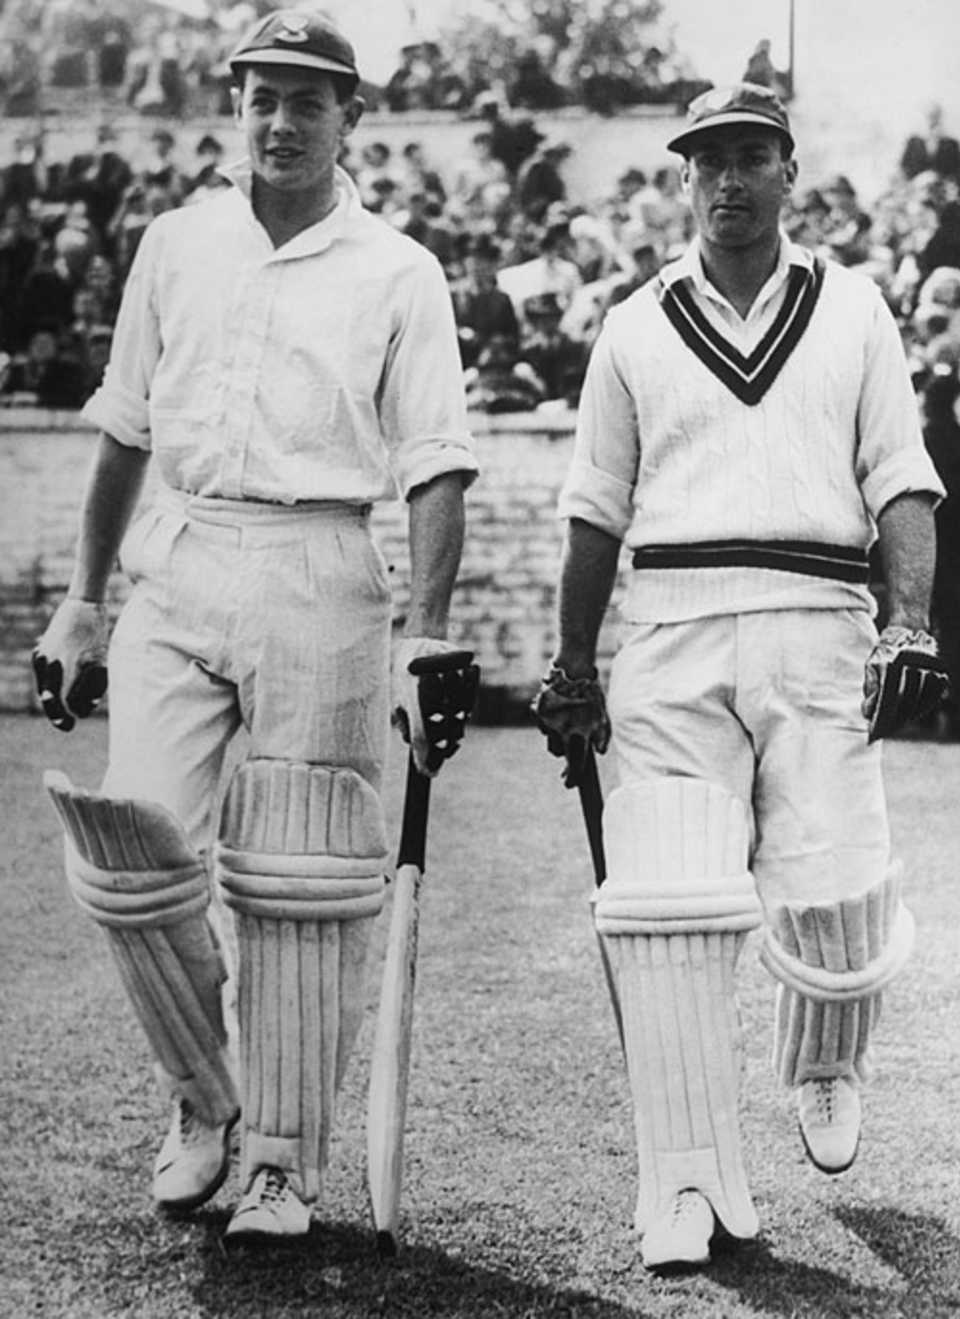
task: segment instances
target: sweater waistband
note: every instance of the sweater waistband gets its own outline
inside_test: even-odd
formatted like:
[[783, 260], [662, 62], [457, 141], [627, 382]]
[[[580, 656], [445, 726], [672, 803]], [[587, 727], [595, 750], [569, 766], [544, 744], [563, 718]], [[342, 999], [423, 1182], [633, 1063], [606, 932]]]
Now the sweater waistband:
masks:
[[866, 552], [861, 548], [810, 541], [782, 540], [739, 540], [735, 539], [686, 543], [641, 546], [633, 551], [632, 564], [635, 569], [709, 567], [752, 567], [774, 569], [853, 583], [866, 584], [869, 579], [869, 566]]

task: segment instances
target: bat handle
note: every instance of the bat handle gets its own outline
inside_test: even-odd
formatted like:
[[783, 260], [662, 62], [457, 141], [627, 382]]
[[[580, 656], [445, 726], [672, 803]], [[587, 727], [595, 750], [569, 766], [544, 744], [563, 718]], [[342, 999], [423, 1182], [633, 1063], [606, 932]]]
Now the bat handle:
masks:
[[414, 865], [422, 872], [425, 868], [425, 854], [431, 780], [429, 776], [418, 771], [412, 751], [408, 757], [407, 772], [397, 866]]
[[582, 776], [578, 785], [578, 789], [594, 871], [596, 885], [600, 887], [606, 876], [606, 864], [603, 844], [602, 825], [603, 799], [594, 749], [590, 745], [587, 749]]

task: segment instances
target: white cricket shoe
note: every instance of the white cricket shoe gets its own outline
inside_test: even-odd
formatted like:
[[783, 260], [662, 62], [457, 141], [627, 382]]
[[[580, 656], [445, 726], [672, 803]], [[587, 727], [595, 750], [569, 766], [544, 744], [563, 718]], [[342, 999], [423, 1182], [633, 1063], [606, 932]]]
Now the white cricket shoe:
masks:
[[173, 1214], [186, 1213], [202, 1205], [222, 1186], [228, 1174], [230, 1159], [230, 1133], [240, 1113], [226, 1123], [211, 1126], [202, 1121], [187, 1099], [179, 1098], [175, 1102], [171, 1126], [155, 1161], [151, 1195], [160, 1209]]
[[858, 1084], [852, 1075], [832, 1078], [809, 1080], [800, 1085], [797, 1101], [798, 1120], [805, 1150], [812, 1163], [823, 1172], [833, 1175], [843, 1172], [851, 1166], [856, 1157], [860, 1140], [861, 1108]]
[[251, 1240], [286, 1239], [307, 1236], [311, 1221], [311, 1206], [302, 1201], [292, 1187], [281, 1169], [265, 1167], [259, 1170], [238, 1205], [226, 1229], [225, 1237], [233, 1241]]
[[675, 1195], [668, 1210], [648, 1227], [641, 1241], [641, 1257], [645, 1268], [652, 1269], [673, 1265], [700, 1265], [708, 1263], [710, 1258], [710, 1242], [715, 1226], [714, 1214], [710, 1202], [698, 1191], [689, 1188]]

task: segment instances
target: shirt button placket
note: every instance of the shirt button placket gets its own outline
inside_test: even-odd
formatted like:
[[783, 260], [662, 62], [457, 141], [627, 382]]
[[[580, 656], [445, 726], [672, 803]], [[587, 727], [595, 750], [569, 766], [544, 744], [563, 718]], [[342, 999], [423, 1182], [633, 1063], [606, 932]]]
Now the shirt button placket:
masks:
[[237, 308], [237, 347], [233, 360], [229, 383], [229, 463], [227, 474], [230, 498], [242, 498], [246, 496], [245, 477], [250, 451], [257, 443], [257, 415], [255, 400], [261, 375], [274, 288], [276, 284], [276, 264], [269, 261], [250, 273]]

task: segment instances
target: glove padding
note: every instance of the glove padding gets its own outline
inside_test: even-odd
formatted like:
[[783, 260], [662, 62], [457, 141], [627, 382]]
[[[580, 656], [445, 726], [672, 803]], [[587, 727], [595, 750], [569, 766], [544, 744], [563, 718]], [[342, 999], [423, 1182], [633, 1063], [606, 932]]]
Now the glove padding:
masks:
[[913, 630], [898, 626], [888, 626], [882, 632], [866, 663], [862, 709], [868, 723], [869, 742], [892, 735], [912, 721], [926, 717], [936, 710], [949, 690], [948, 670], [939, 656], [936, 640], [923, 630]]
[[546, 736], [549, 753], [567, 760], [562, 778], [567, 788], [579, 787], [582, 781], [590, 746], [601, 755], [609, 745], [611, 729], [604, 696], [595, 671], [591, 677], [571, 679], [560, 666], [553, 665], [542, 681], [540, 689], [531, 706], [538, 726]]
[[86, 718], [95, 710], [107, 689], [107, 670], [106, 665], [108, 634], [107, 611], [103, 604], [67, 598], [62, 601], [32, 653], [32, 665], [41, 708], [54, 727], [64, 732], [72, 731], [77, 719]]
[[447, 642], [431, 638], [402, 638], [395, 644], [392, 668], [392, 721], [411, 748], [417, 770], [430, 777], [436, 776], [445, 761], [455, 754], [464, 736], [466, 724], [475, 705], [479, 684], [479, 668], [474, 662], [472, 653]]

